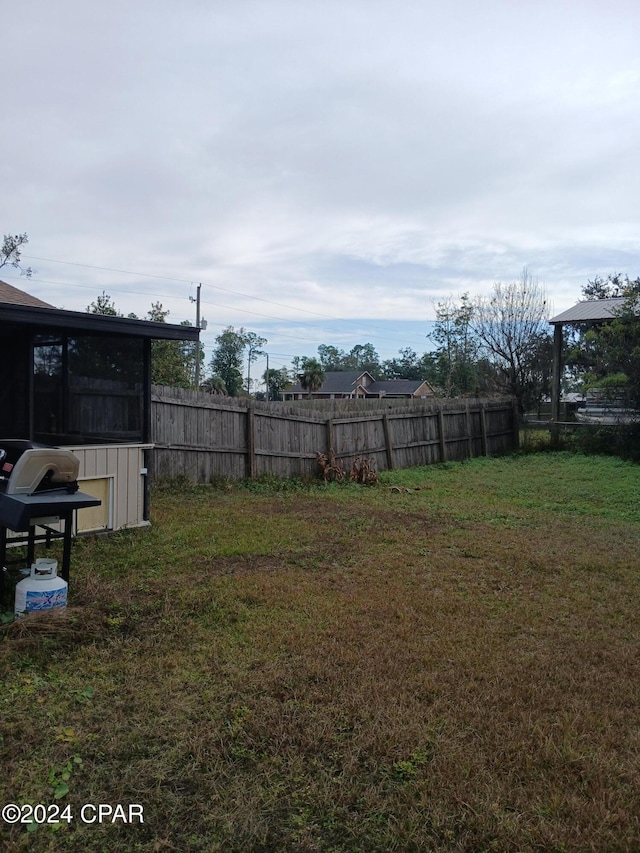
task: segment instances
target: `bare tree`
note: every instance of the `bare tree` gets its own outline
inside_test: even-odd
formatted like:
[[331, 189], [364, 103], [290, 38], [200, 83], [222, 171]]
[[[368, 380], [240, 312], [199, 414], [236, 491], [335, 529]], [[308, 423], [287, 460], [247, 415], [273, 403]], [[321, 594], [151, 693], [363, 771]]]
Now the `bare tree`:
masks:
[[496, 368], [503, 390], [515, 396], [521, 413], [532, 403], [531, 396], [538, 396], [544, 391], [545, 377], [550, 369], [551, 338], [548, 321], [548, 303], [544, 289], [524, 268], [519, 280], [509, 284], [495, 283], [491, 296], [477, 298], [474, 305], [472, 325], [484, 355]]

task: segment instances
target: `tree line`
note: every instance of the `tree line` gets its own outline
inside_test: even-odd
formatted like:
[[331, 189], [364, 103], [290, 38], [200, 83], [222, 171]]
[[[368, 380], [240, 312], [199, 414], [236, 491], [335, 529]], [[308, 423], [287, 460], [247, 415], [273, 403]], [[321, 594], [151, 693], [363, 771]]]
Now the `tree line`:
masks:
[[548, 320], [548, 304], [544, 290], [525, 269], [519, 279], [508, 284], [496, 283], [490, 295], [473, 298], [466, 292], [457, 298], [450, 297], [436, 304], [433, 331], [426, 337], [432, 348], [420, 354], [409, 347], [401, 348], [395, 358], [381, 361], [371, 344], [356, 345], [349, 353], [325, 344], [318, 347], [318, 359], [303, 358], [294, 363], [294, 372], [303, 387], [312, 388], [326, 371], [366, 370], [376, 379], [427, 380], [439, 395], [450, 397], [507, 394], [516, 397], [521, 412], [536, 404], [541, 397], [550, 393], [552, 365], [552, 337]]
[[[458, 397], [506, 394], [515, 397], [521, 414], [534, 408], [551, 393], [553, 342], [546, 292], [525, 268], [517, 280], [506, 284], [497, 281], [488, 295], [473, 297], [466, 293], [437, 302], [432, 333], [424, 337], [432, 347], [420, 354], [408, 346], [399, 350], [396, 357], [382, 361], [372, 343], [357, 344], [348, 351], [332, 345], [319, 345], [316, 357], [293, 357], [291, 368], [270, 369], [252, 379], [251, 368], [265, 352], [266, 339], [243, 328], [226, 327], [216, 338], [214, 349], [200, 388], [210, 392], [242, 397], [254, 392], [254, 386], [263, 383], [269, 399], [277, 399], [296, 382], [309, 391], [320, 388], [328, 371], [367, 371], [376, 379], [427, 380], [441, 397]], [[611, 273], [606, 279], [594, 277], [582, 289], [582, 299], [624, 297], [612, 322], [570, 327], [563, 355], [564, 370], [562, 381], [564, 391], [586, 391], [596, 385], [622, 391], [634, 405], [640, 406], [640, 279]], [[193, 345], [176, 342], [158, 342], [152, 361], [155, 382], [193, 387], [195, 355]], [[164, 321], [166, 314], [157, 303], [148, 318]], [[200, 346], [200, 357], [204, 369], [204, 355]]]
[[[473, 299], [466, 293], [456, 299], [452, 297], [437, 303], [433, 331], [425, 338], [432, 347], [421, 354], [409, 347], [401, 348], [396, 357], [382, 361], [372, 343], [356, 344], [349, 352], [332, 345], [319, 345], [316, 357], [293, 357], [291, 368], [267, 369], [260, 377], [251, 377], [251, 368], [265, 354], [266, 339], [242, 327], [227, 326], [216, 338], [209, 364], [205, 366], [202, 346], [174, 341], [155, 341], [152, 350], [152, 379], [154, 383], [194, 388], [196, 359], [200, 359], [200, 388], [213, 394], [244, 396], [252, 394], [256, 385], [264, 385], [268, 399], [280, 399], [281, 393], [297, 382], [310, 391], [320, 388], [328, 371], [368, 371], [374, 379], [427, 380], [440, 395], [449, 397], [506, 394], [515, 396], [522, 412], [550, 390], [552, 357], [552, 340], [547, 314], [547, 301], [543, 290], [525, 269], [519, 279], [509, 284], [495, 283], [491, 295]], [[104, 293], [87, 308], [94, 313], [118, 313], [110, 297]], [[160, 303], [154, 303], [146, 318], [163, 323], [169, 314]]]
[[[267, 369], [261, 377], [251, 378], [251, 368], [265, 352], [266, 339], [246, 329], [229, 326], [217, 336], [208, 367], [206, 361], [202, 343], [157, 340], [152, 342], [152, 382], [159, 384], [193, 389], [198, 375], [200, 388], [211, 393], [238, 396], [251, 394], [256, 386], [263, 382], [269, 399], [279, 399], [282, 392], [298, 381], [307, 390], [318, 390], [328, 371], [367, 371], [376, 379], [427, 380], [441, 396], [453, 397], [505, 393], [515, 397], [521, 412], [534, 408], [540, 400], [550, 394], [552, 367], [552, 336], [548, 320], [548, 304], [544, 290], [525, 268], [519, 279], [507, 284], [496, 282], [490, 294], [473, 298], [467, 293], [437, 302], [432, 333], [425, 336], [431, 347], [420, 355], [410, 347], [401, 348], [395, 358], [382, 361], [371, 343], [356, 344], [349, 352], [330, 345], [319, 345], [316, 357], [293, 357], [291, 368]], [[618, 298], [619, 305], [611, 322], [570, 325], [564, 344], [562, 390], [584, 392], [597, 387], [617, 396], [624, 395], [631, 406], [640, 407], [640, 279], [613, 272], [605, 278], [597, 276], [582, 288], [583, 300]], [[28, 234], [5, 235], [0, 250], [0, 267], [11, 266], [29, 278], [33, 271], [22, 264], [21, 252], [28, 242]], [[86, 308], [90, 312], [122, 317], [110, 296], [104, 292]], [[165, 323], [170, 312], [155, 301], [144, 319]]]

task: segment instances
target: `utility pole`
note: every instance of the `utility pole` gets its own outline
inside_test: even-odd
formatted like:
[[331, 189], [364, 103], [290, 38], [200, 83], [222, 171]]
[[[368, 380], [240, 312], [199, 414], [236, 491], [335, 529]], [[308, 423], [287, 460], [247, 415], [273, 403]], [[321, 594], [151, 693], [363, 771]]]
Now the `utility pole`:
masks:
[[[206, 321], [201, 321], [200, 307], [201, 303], [201, 282], [197, 286], [197, 292], [196, 297], [189, 296], [189, 300], [196, 303], [196, 328], [201, 329], [206, 329]], [[200, 382], [200, 345], [199, 340], [195, 342], [195, 382], [196, 390], [199, 390]]]
[[266, 353], [266, 369], [265, 380], [266, 401], [269, 402], [270, 400], [269, 371], [269, 355], [270, 354]]

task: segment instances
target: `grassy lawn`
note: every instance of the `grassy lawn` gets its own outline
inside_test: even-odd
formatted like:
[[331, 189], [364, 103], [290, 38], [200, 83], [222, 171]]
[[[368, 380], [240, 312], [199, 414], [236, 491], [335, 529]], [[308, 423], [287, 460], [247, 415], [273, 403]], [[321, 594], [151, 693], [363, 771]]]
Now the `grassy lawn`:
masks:
[[[386, 473], [377, 487], [276, 484], [188, 488], [154, 493], [152, 529], [78, 541], [74, 547], [70, 606], [65, 618], [7, 626], [0, 647], [0, 789], [2, 802], [58, 804], [74, 818], [55, 827], [0, 827], [5, 851], [413, 851], [481, 853], [514, 851], [640, 851], [640, 467], [609, 458], [544, 453]], [[85, 824], [79, 818], [82, 804], [142, 804], [145, 824]]]

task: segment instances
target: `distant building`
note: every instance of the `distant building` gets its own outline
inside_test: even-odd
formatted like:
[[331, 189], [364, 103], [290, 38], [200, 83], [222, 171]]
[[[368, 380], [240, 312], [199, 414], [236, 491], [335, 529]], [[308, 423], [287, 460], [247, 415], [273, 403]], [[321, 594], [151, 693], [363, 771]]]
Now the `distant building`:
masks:
[[283, 393], [283, 400], [298, 400], [311, 398], [316, 399], [371, 399], [390, 398], [421, 399], [434, 396], [434, 391], [431, 385], [425, 380], [375, 380], [368, 371], [334, 371], [325, 373], [325, 381], [319, 389], [310, 393], [301, 386], [299, 382]]
[[592, 388], [588, 391], [585, 401], [576, 413], [576, 419], [581, 422], [605, 425], [613, 425], [636, 422], [640, 419], [640, 412], [629, 405], [627, 390], [624, 386], [617, 389], [613, 388]]

